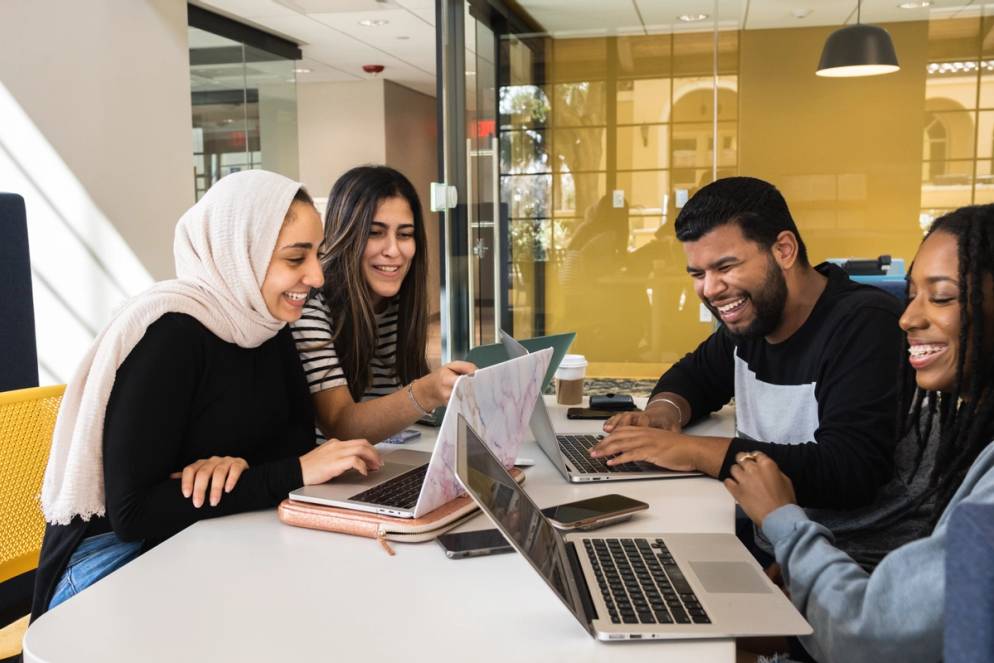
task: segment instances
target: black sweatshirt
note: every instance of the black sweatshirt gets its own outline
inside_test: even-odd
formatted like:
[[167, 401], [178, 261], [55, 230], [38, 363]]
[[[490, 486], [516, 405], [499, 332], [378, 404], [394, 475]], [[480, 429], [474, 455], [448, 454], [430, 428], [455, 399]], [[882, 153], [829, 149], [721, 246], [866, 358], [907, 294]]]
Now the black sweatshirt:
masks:
[[[37, 577], [32, 615], [34, 619], [44, 612], [72, 554], [84, 537], [112, 530], [124, 541], [142, 540], [146, 550], [198, 520], [276, 506], [292, 490], [303, 484], [299, 456], [314, 448], [313, 409], [300, 363], [288, 327], [255, 349], [245, 349], [221, 340], [190, 316], [171, 312], [152, 324], [118, 370], [106, 411], [103, 445], [106, 516], [85, 522], [75, 518], [68, 526], [47, 525]], [[192, 462], [214, 456], [242, 457], [250, 464], [231, 493], [224, 494], [218, 506], [193, 507], [192, 500], [182, 496], [179, 480], [168, 477]]]
[[904, 343], [898, 324], [902, 306], [896, 298], [874, 287], [855, 283], [837, 266], [824, 263], [815, 268], [829, 279], [825, 289], [804, 324], [787, 340], [772, 345], [763, 338], [737, 338], [722, 327], [660, 377], [653, 393], [674, 392], [689, 400], [695, 420], [719, 409], [735, 396], [736, 431], [721, 468], [719, 479], [727, 478], [737, 452], [759, 450], [770, 456], [793, 482], [799, 505], [811, 508], [850, 509], [871, 503], [879, 487], [891, 477], [899, 392], [899, 369]]

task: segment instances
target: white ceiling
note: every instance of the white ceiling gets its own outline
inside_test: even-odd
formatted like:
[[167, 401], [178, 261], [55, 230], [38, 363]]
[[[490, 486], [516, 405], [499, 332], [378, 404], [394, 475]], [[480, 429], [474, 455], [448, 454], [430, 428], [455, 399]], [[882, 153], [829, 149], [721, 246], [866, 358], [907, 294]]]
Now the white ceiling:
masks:
[[[362, 64], [379, 64], [386, 67], [380, 76], [432, 96], [435, 92], [435, 55], [434, 0], [246, 0], [199, 0], [194, 4], [285, 37], [300, 44], [305, 58], [297, 65], [312, 72], [297, 74], [298, 83], [363, 80], [373, 76], [362, 71]], [[367, 28], [358, 23], [365, 19], [390, 21], [385, 25]]]
[[[557, 37], [564, 37], [597, 34], [642, 34], [710, 30], [716, 14], [721, 29], [759, 29], [839, 25], [856, 22], [856, 0], [517, 0], [519, 4], [549, 33]], [[905, 0], [863, 0], [862, 5], [862, 21], [879, 23], [947, 18], [981, 10], [982, 0], [931, 0], [931, 5], [925, 8], [905, 9], [899, 7]], [[709, 19], [698, 23], [682, 22], [679, 16], [705, 14]]]
[[[359, 80], [372, 77], [361, 70], [364, 64], [382, 64], [385, 68], [380, 76], [433, 96], [435, 92], [435, 0], [195, 0], [195, 4], [300, 43], [304, 57], [298, 66], [312, 71], [298, 74], [298, 83]], [[720, 29], [759, 29], [835, 25], [856, 22], [856, 0], [516, 0], [549, 34], [561, 38], [613, 34], [645, 34], [712, 29], [716, 5]], [[954, 17], [979, 13], [994, 14], [994, 5], [986, 5], [980, 0], [932, 0], [930, 7], [910, 10], [897, 7], [903, 0], [863, 0], [862, 22], [890, 22]], [[688, 24], [677, 19], [681, 14], [709, 14], [709, 20]], [[358, 23], [365, 19], [389, 21], [384, 25], [366, 28]]]

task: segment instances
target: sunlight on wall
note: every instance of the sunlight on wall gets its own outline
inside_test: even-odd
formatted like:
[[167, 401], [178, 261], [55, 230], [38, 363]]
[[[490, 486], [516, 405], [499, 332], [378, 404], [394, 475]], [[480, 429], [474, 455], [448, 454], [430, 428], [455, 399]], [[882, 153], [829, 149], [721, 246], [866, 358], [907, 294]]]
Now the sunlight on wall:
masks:
[[0, 83], [0, 189], [21, 195], [26, 202], [40, 381], [43, 385], [68, 381], [93, 338], [125, 299], [149, 287], [154, 280], [73, 174], [6, 88]]

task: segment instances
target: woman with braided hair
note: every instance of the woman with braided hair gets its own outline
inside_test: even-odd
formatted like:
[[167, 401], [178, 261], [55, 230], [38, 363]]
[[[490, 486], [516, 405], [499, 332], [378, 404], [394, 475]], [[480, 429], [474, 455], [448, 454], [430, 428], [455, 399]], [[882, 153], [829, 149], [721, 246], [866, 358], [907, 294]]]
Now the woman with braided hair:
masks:
[[994, 205], [964, 207], [936, 220], [921, 245], [909, 275], [907, 307], [899, 323], [907, 335], [909, 358], [906, 370], [914, 370], [916, 384], [906, 396], [908, 419], [903, 428], [915, 436], [923, 451], [933, 429], [937, 427], [940, 440], [928, 478], [929, 488], [911, 508], [934, 503], [934, 527], [930, 535], [893, 550], [870, 574], [834, 546], [830, 532], [810, 519], [794, 503], [793, 485], [772, 460], [758, 452], [741, 454], [725, 486], [773, 544], [791, 599], [814, 627], [813, 635], [800, 639], [806, 651], [817, 660], [854, 662], [891, 660], [940, 661], [943, 645], [944, 568], [947, 524], [953, 509], [961, 502], [994, 503], [994, 246]]

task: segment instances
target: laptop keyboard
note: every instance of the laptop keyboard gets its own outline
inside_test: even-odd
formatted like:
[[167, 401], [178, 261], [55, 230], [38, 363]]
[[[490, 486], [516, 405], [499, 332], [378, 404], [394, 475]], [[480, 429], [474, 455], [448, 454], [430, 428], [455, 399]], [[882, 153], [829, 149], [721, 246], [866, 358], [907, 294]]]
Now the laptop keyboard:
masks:
[[588, 558], [593, 566], [595, 575], [612, 622], [616, 624], [709, 624], [710, 620], [683, 574], [661, 539], [582, 539]]
[[569, 459], [577, 469], [584, 473], [604, 473], [658, 471], [658, 468], [641, 463], [631, 462], [613, 466], [608, 466], [605, 461], [611, 457], [603, 458], [592, 458], [589, 454], [589, 450], [604, 438], [598, 435], [557, 435], [557, 440], [562, 451]]
[[350, 498], [352, 500], [392, 507], [406, 509], [411, 509], [416, 505], [429, 465], [425, 464], [356, 495]]

